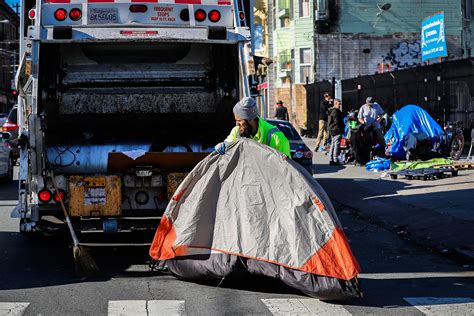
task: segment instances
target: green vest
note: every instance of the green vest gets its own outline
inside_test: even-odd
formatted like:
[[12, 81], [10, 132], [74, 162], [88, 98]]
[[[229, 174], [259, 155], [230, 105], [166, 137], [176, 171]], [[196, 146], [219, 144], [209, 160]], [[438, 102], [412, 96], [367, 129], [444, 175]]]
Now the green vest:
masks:
[[[276, 127], [267, 122], [263, 119], [259, 117], [258, 120], [258, 129], [256, 135], [250, 138], [262, 144], [264, 144], [276, 149], [290, 158], [291, 158], [289, 141], [281, 131]], [[226, 139], [227, 142], [231, 142], [235, 140], [239, 137], [239, 126], [235, 126], [231, 131], [229, 135]]]

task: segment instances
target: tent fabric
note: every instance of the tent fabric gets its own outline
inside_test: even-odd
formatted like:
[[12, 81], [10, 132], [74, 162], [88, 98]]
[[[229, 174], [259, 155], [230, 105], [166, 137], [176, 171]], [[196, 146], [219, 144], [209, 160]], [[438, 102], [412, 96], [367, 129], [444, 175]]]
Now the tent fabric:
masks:
[[444, 131], [441, 127], [425, 110], [418, 106], [414, 105], [406, 105], [392, 115], [392, 125], [384, 136], [386, 143], [392, 142], [390, 153], [397, 158], [405, 158], [406, 154], [404, 147], [407, 135], [411, 133], [423, 133], [429, 136], [433, 142]]
[[235, 273], [239, 266], [249, 273], [267, 275], [259, 269], [252, 269], [256, 263], [249, 266], [249, 261], [265, 265], [267, 272], [277, 267], [283, 275], [269, 273], [288, 284], [297, 283], [296, 279], [306, 279], [306, 285], [300, 282], [299, 289], [316, 297], [336, 299], [357, 295], [352, 281], [361, 270], [350, 248], [334, 209], [327, 195], [314, 178], [298, 164], [274, 149], [248, 139], [239, 139], [228, 146], [225, 155], [211, 154], [199, 163], [180, 185], [163, 216], [150, 249], [150, 256], [157, 261], [167, 260], [168, 268], [176, 275], [186, 279], [197, 280], [205, 278], [219, 278]]
[[416, 169], [431, 168], [435, 166], [439, 166], [452, 164], [454, 160], [443, 158], [434, 158], [429, 160], [423, 161], [410, 162], [402, 163], [393, 163], [391, 169], [394, 171], [398, 171], [408, 169]]

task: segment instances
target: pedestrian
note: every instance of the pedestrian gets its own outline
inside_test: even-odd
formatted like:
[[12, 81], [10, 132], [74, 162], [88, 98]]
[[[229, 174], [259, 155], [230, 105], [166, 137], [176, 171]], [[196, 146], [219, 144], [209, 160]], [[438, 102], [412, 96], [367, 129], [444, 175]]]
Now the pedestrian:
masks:
[[315, 151], [323, 151], [327, 141], [328, 136], [327, 132], [328, 110], [332, 105], [333, 100], [330, 94], [327, 92], [323, 94], [323, 99], [320, 104], [319, 110], [318, 135], [317, 135]]
[[342, 136], [344, 132], [344, 120], [341, 108], [342, 103], [340, 99], [334, 99], [334, 103], [333, 107], [329, 109], [328, 120], [328, 125], [329, 135], [331, 136], [330, 159], [329, 165], [339, 165], [338, 158], [340, 151], [340, 144]]
[[226, 144], [236, 140], [240, 137], [248, 138], [276, 149], [291, 159], [289, 141], [279, 129], [258, 116], [258, 112], [257, 105], [254, 99], [249, 97], [245, 97], [236, 104], [233, 109], [236, 125], [231, 131], [225, 141], [215, 146], [215, 150], [221, 155], [225, 154]]
[[289, 117], [287, 108], [284, 105], [283, 101], [281, 100], [279, 100], [276, 104], [276, 109], [274, 117], [276, 119], [282, 120], [289, 121]]
[[384, 153], [386, 144], [385, 143], [384, 137], [380, 123], [382, 120], [385, 113], [379, 104], [374, 101], [374, 98], [370, 96], [366, 98], [366, 103], [359, 108], [358, 119], [361, 124], [365, 124], [367, 128], [372, 127], [375, 138], [378, 144], [380, 145]]

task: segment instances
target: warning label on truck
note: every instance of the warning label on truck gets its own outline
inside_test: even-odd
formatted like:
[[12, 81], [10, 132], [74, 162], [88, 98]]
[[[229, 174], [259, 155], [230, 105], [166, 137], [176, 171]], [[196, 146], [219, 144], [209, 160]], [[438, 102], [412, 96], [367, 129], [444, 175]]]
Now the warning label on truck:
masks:
[[84, 194], [84, 204], [87, 205], [105, 205], [106, 203], [106, 191], [104, 187], [95, 187], [93, 188], [86, 188]]
[[177, 21], [177, 17], [174, 10], [175, 8], [171, 6], [154, 6], [153, 12], [151, 17], [151, 21], [160, 22], [175, 22]]

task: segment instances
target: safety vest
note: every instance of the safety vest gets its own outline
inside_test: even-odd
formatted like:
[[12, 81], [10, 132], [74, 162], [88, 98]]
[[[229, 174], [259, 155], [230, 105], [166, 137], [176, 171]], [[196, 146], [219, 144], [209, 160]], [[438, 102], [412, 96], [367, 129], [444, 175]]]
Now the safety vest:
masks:
[[[263, 144], [267, 145], [281, 152], [290, 158], [291, 158], [290, 149], [290, 145], [288, 140], [282, 132], [276, 127], [267, 122], [263, 119], [259, 117], [258, 120], [258, 128], [257, 132], [251, 139]], [[239, 126], [235, 126], [231, 131], [229, 135], [226, 139], [227, 142], [231, 142], [235, 140], [240, 137], [239, 132]]]

